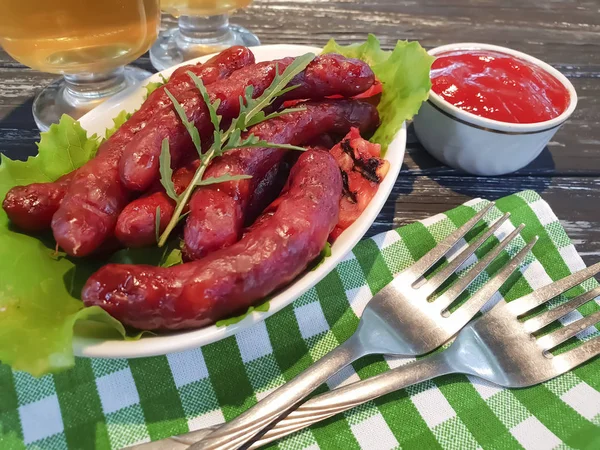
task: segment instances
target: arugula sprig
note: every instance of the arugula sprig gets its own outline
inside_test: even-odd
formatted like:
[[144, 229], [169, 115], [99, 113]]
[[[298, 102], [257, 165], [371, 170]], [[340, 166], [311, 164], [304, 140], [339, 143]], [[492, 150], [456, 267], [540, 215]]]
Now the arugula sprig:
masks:
[[206, 104], [213, 127], [213, 142], [209, 149], [203, 154], [198, 130], [187, 117], [183, 108], [171, 94], [167, 91], [176, 111], [189, 134], [199, 154], [200, 164], [187, 188], [177, 196], [172, 180], [172, 170], [168, 142], [165, 138], [162, 144], [160, 159], [160, 168], [161, 182], [169, 196], [176, 201], [175, 211], [168, 225], [157, 241], [159, 247], [164, 246], [173, 230], [176, 226], [194, 190], [198, 186], [250, 178], [244, 175], [225, 175], [213, 178], [203, 179], [204, 174], [211, 161], [229, 151], [240, 148], [280, 148], [304, 151], [304, 148], [291, 145], [270, 143], [252, 134], [242, 139], [242, 133], [250, 127], [266, 120], [292, 112], [302, 110], [302, 108], [292, 108], [277, 112], [265, 114], [264, 109], [272, 105], [275, 99], [297, 87], [288, 85], [296, 75], [303, 71], [314, 58], [315, 54], [309, 53], [296, 58], [281, 74], [277, 65], [275, 76], [269, 87], [258, 98], [253, 98], [254, 89], [251, 85], [246, 87], [240, 99], [240, 113], [226, 130], [221, 130], [221, 118], [217, 112], [221, 100], [212, 102], [202, 80], [192, 73], [188, 72]]

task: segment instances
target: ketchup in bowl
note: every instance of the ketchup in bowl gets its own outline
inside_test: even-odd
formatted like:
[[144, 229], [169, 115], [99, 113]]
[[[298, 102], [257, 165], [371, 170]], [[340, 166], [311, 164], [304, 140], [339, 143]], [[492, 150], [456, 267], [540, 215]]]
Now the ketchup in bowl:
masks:
[[569, 92], [559, 80], [541, 68], [531, 63], [508, 54], [489, 50], [476, 50], [455, 50], [437, 54], [431, 72], [432, 90], [446, 101], [463, 110], [482, 117], [498, 121], [512, 123], [536, 123], [550, 120], [558, 116], [568, 108], [570, 100]]

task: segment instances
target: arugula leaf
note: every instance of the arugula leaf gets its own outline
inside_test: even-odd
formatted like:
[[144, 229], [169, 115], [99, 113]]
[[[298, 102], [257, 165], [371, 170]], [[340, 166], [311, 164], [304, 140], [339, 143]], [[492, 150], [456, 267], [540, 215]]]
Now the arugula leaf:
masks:
[[[222, 155], [224, 151], [233, 149], [232, 144], [244, 144], [248, 147], [260, 147], [285, 148], [297, 150], [305, 150], [300, 147], [268, 143], [252, 135], [241, 141], [241, 131], [247, 129], [247, 123], [260, 113], [264, 107], [268, 106], [283, 92], [287, 92], [295, 87], [286, 87], [293, 78], [304, 69], [314, 58], [314, 54], [307, 54], [296, 58], [280, 75], [277, 67], [276, 74], [269, 87], [256, 99], [252, 98], [254, 90], [252, 85], [245, 87], [245, 98], [240, 96], [240, 115], [233, 120], [229, 128], [225, 131], [220, 130], [221, 117], [216, 113], [221, 101], [210, 102], [210, 97], [202, 81], [195, 74], [188, 72], [201, 94], [209, 113], [210, 118], [214, 128], [214, 137], [212, 145], [206, 153], [199, 153], [201, 163], [188, 186], [177, 199], [174, 213], [158, 242], [158, 246], [162, 247], [167, 241], [170, 234], [179, 222], [182, 213], [194, 190], [200, 182], [209, 163], [214, 157]], [[193, 139], [193, 132], [198, 133], [196, 129], [188, 126], [187, 118], [183, 110], [172, 96], [170, 96], [182, 120]], [[263, 112], [262, 118], [266, 117]]]
[[269, 114], [265, 115], [264, 111], [261, 111], [253, 118], [247, 121], [247, 127], [249, 128], [261, 122], [282, 116], [289, 113], [298, 112], [306, 110], [306, 107], [296, 107], [292, 108], [288, 108], [281, 111], [276, 111]]
[[[263, 109], [271, 105], [277, 97], [295, 88], [296, 86], [286, 87], [298, 73], [302, 72], [315, 57], [313, 53], [308, 53], [298, 57], [286, 68], [282, 74], [279, 74], [279, 68], [277, 67], [276, 74], [269, 88], [264, 91], [262, 95], [255, 99], [252, 98], [253, 89], [252, 86], [247, 86], [244, 99], [240, 99], [241, 106], [239, 116], [231, 123], [231, 128], [244, 130], [248, 128], [249, 121], [262, 112]], [[254, 124], [259, 123], [255, 120]]]
[[181, 214], [178, 220], [178, 223], [182, 221], [189, 215], [191, 211], [189, 210]]
[[[0, 360], [18, 370], [25, 370], [37, 376], [50, 372], [71, 367], [74, 362], [72, 347], [73, 329], [76, 323], [83, 320], [94, 324], [96, 333], [125, 336], [124, 326], [99, 307], [86, 308], [78, 297], [83, 284], [91, 273], [98, 269], [101, 263], [91, 259], [73, 260], [55, 253], [53, 240], [41, 235], [40, 239], [13, 231], [4, 210], [0, 209], [0, 318], [2, 325], [0, 332]], [[51, 181], [81, 166], [94, 155], [99, 143], [96, 135], [88, 137], [86, 131], [72, 118], [64, 115], [58, 124], [52, 125], [49, 131], [42, 134], [38, 149], [40, 154], [25, 161], [13, 161], [3, 155], [0, 167], [0, 199], [4, 198], [9, 189], [17, 185]]]
[[235, 130], [227, 142], [227, 144], [222, 148], [221, 153], [223, 153], [240, 148], [279, 148], [291, 150], [304, 151], [306, 150], [306, 148], [288, 144], [282, 144], [272, 143], [262, 140], [253, 134], [251, 134], [242, 141], [240, 137], [240, 130]]
[[157, 206], [156, 210], [155, 221], [155, 239], [157, 243], [158, 243], [160, 236], [160, 231], [161, 213], [160, 206]]
[[250, 306], [246, 312], [240, 315], [224, 319], [217, 321], [215, 325], [219, 327], [227, 326], [235, 324], [241, 321], [250, 314], [255, 311], [258, 312], [268, 312], [270, 308], [270, 304], [268, 300], [263, 303], [256, 306]]
[[174, 184], [172, 180], [173, 175], [173, 171], [171, 165], [171, 160], [169, 148], [169, 142], [166, 137], [162, 142], [161, 149], [161, 153], [159, 159], [159, 163], [160, 181], [166, 192], [169, 197], [176, 201], [178, 200], [178, 196], [175, 190]]
[[214, 135], [212, 148], [220, 148], [221, 144], [221, 136], [220, 129], [221, 117], [217, 113], [220, 102], [220, 98], [211, 104], [210, 97], [202, 80], [195, 74], [190, 71], [188, 73], [200, 93], [209, 112], [209, 116], [214, 129], [213, 135]]
[[217, 177], [211, 177], [206, 179], [200, 180], [197, 184], [197, 186], [202, 186], [220, 183], [230, 181], [235, 181], [245, 179], [249, 179], [253, 177], [249, 175], [233, 175], [225, 174]]
[[371, 33], [365, 43], [346, 46], [341, 46], [331, 39], [323, 50], [323, 53], [338, 53], [348, 57], [360, 59], [368, 63], [383, 86], [382, 96], [378, 108], [381, 124], [371, 139], [372, 142], [382, 144], [382, 156], [405, 120], [411, 119], [418, 111], [423, 101], [427, 99], [431, 85], [429, 73], [434, 58], [428, 54], [417, 42], [398, 41], [393, 51], [387, 51], [381, 50], [379, 40]]
[[124, 110], [123, 109], [116, 117], [112, 119], [114, 124], [114, 126], [105, 130], [105, 138], [106, 140], [110, 138], [132, 115], [132, 113], [129, 113]]
[[185, 127], [191, 137], [195, 147], [199, 155], [201, 155], [201, 143], [199, 133], [197, 129], [193, 123], [189, 121], [186, 114], [184, 109], [181, 105], [165, 87], [165, 92], [172, 102], [176, 111]]

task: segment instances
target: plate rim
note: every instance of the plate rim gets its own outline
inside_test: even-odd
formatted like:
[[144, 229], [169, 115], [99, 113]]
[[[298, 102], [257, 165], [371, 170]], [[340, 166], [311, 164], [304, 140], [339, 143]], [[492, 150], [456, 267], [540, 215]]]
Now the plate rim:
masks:
[[[388, 148], [394, 147], [394, 158], [389, 159], [390, 151], [385, 157], [390, 163], [390, 170], [380, 186], [377, 193], [361, 216], [353, 225], [343, 232], [332, 246], [332, 254], [316, 270], [306, 272], [276, 294], [270, 301], [269, 311], [263, 312], [253, 312], [236, 324], [218, 327], [214, 324], [203, 328], [142, 337], [138, 340], [108, 339], [91, 338], [74, 335], [72, 345], [75, 356], [101, 358], [132, 358], [156, 356], [193, 349], [230, 337], [263, 321], [288, 306], [323, 279], [341, 262], [345, 260], [375, 221], [390, 195], [403, 163], [406, 147], [407, 129], [405, 121]], [[160, 75], [167, 76], [180, 66], [204, 61], [215, 54], [211, 54], [182, 63], [153, 75], [146, 80], [143, 85], [130, 88], [105, 102], [82, 117], [79, 122], [86, 129], [99, 130], [103, 127], [112, 126], [112, 118], [123, 109], [123, 103], [128, 102], [127, 110], [137, 108], [144, 100], [145, 84], [160, 80]], [[319, 53], [323, 48], [301, 45], [275, 44], [251, 47], [258, 60], [265, 60], [309, 52]]]

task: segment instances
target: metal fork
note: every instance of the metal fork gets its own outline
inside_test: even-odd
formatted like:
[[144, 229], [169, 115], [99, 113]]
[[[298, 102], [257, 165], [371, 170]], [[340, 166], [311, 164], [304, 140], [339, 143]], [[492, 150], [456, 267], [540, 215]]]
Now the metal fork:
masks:
[[502, 270], [467, 301], [450, 314], [447, 310], [459, 296], [475, 279], [519, 234], [524, 225], [520, 225], [441, 295], [432, 301], [427, 301], [509, 217], [508, 213], [496, 221], [443, 268], [427, 280], [424, 276], [428, 270], [443, 257], [482, 219], [494, 204], [490, 204], [414, 264], [401, 273], [369, 301], [363, 313], [356, 332], [346, 341], [295, 378], [266, 397], [255, 406], [220, 428], [192, 447], [196, 449], [236, 449], [250, 440], [265, 427], [288, 411], [330, 377], [360, 357], [370, 354], [382, 354], [416, 356], [430, 352], [447, 342], [466, 324], [471, 320], [521, 263], [536, 241], [531, 242], [504, 266]]
[[600, 311], [587, 316], [549, 333], [543, 334], [544, 328], [600, 295], [600, 286], [561, 305], [524, 320], [523, 316], [557, 296], [599, 273], [600, 263], [587, 268], [511, 302], [500, 301], [491, 310], [462, 329], [453, 343], [445, 350], [365, 380], [354, 383], [317, 396], [303, 404], [280, 421], [248, 448], [256, 448], [342, 412], [379, 397], [417, 383], [450, 373], [461, 373], [476, 376], [504, 387], [519, 388], [538, 384], [563, 374], [600, 354], [600, 335], [556, 356], [550, 352], [559, 345], [600, 321]]

